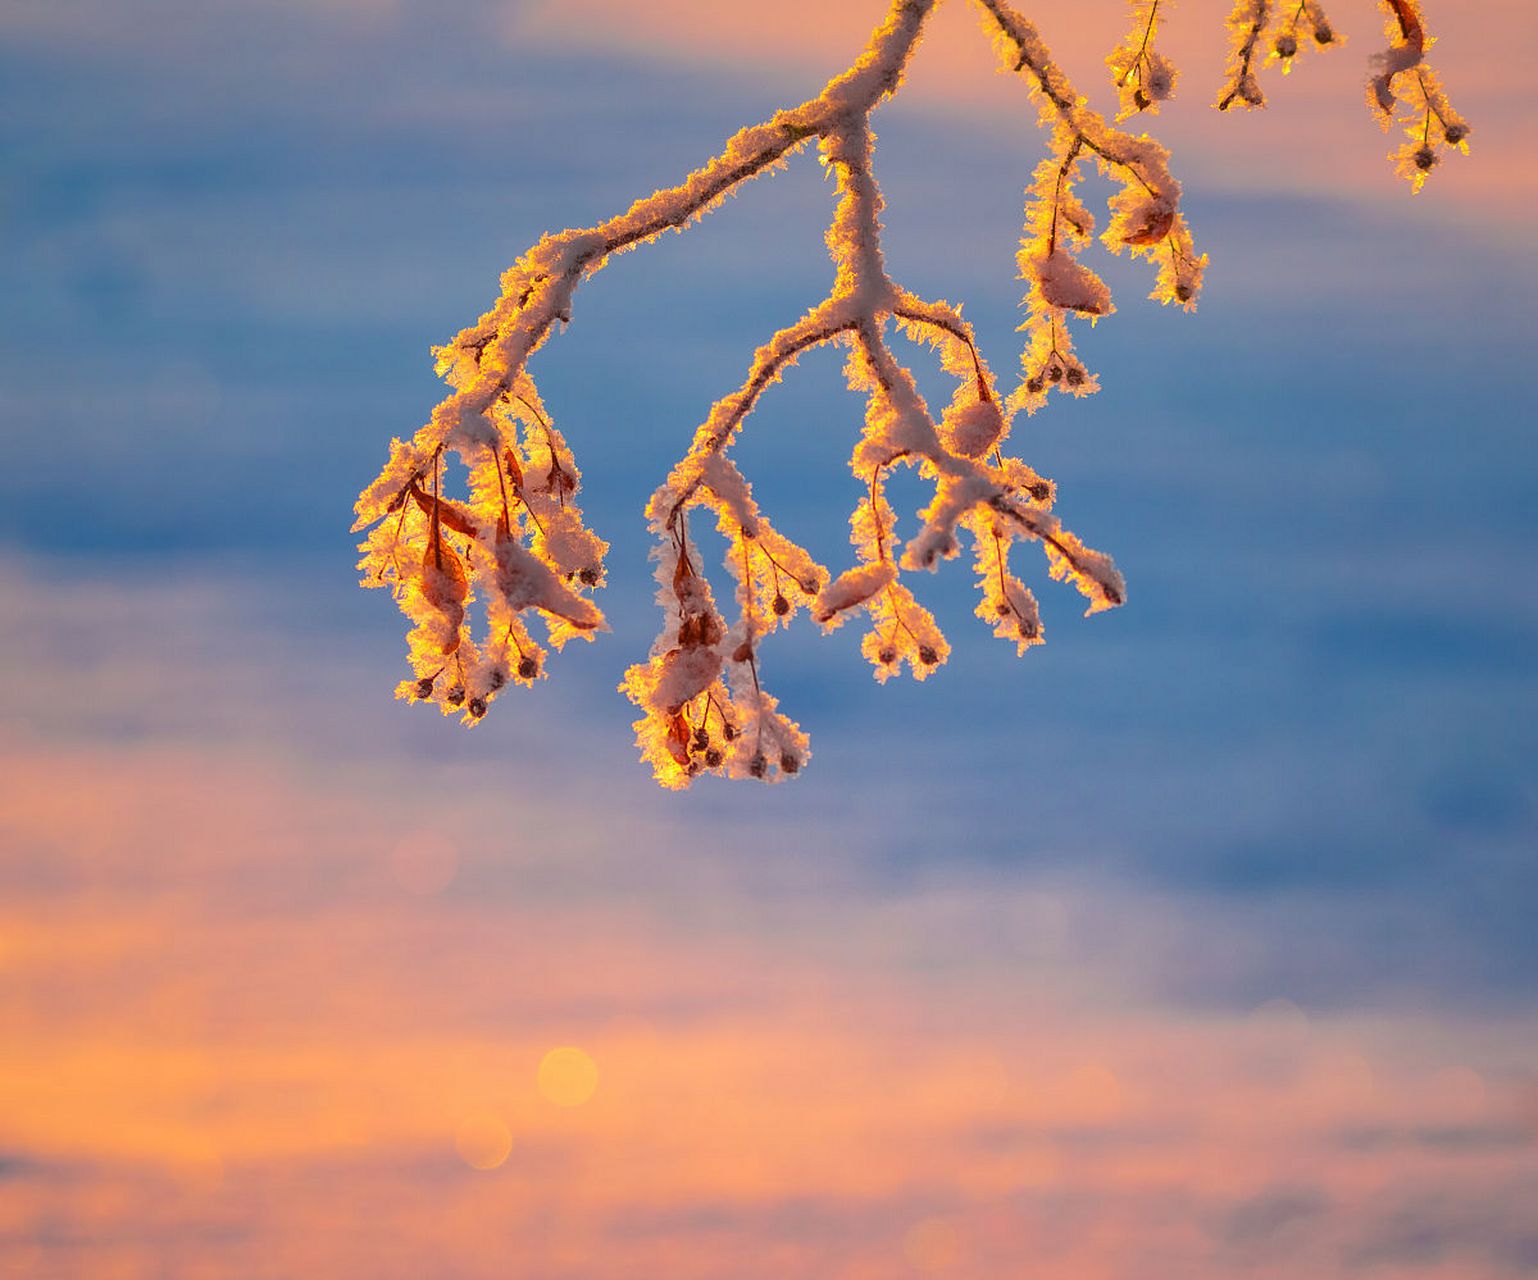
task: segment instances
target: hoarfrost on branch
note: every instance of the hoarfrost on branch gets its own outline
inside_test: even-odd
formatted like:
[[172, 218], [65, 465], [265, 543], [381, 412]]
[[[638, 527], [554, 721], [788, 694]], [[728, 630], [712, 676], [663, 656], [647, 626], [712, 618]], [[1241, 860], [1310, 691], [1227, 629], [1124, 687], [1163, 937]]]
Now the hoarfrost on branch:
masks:
[[[1051, 577], [1076, 587], [1092, 613], [1123, 604], [1127, 589], [1113, 563], [1061, 524], [1054, 485], [1005, 449], [1016, 414], [1036, 412], [1054, 392], [1084, 397], [1099, 385], [1074, 348], [1072, 325], [1112, 313], [1110, 288], [1080, 259], [1094, 237], [1095, 218], [1075, 192], [1086, 165], [1114, 182], [1100, 245], [1148, 261], [1156, 301], [1193, 309], [1208, 261], [1196, 246], [1164, 147], [1119, 125], [1171, 99], [1179, 76], [1156, 41], [1174, 0], [1132, 0], [1130, 32], [1106, 60], [1120, 109], [1114, 124], [1088, 106], [1055, 62], [1036, 25], [1006, 0], [970, 0], [1006, 72], [1023, 82], [1050, 140], [1028, 187], [1017, 265], [1025, 285], [1026, 339], [1018, 385], [1002, 394], [959, 304], [917, 296], [889, 274], [882, 250], [882, 197], [873, 172], [872, 110], [896, 92], [938, 0], [894, 0], [862, 53], [814, 98], [737, 132], [706, 165], [599, 226], [546, 235], [504, 273], [495, 306], [434, 353], [451, 391], [410, 442], [393, 441], [387, 466], [356, 502], [365, 586], [389, 586], [408, 619], [411, 675], [396, 692], [476, 723], [505, 688], [545, 677], [550, 648], [606, 628], [591, 594], [604, 584], [606, 543], [584, 523], [578, 467], [526, 369], [530, 358], [571, 314], [576, 288], [617, 254], [689, 226], [742, 184], [812, 145], [836, 183], [836, 206], [825, 238], [835, 270], [830, 294], [756, 350], [742, 384], [716, 402], [648, 506], [664, 625], [646, 662], [630, 667], [620, 687], [641, 712], [634, 726], [642, 754], [663, 786], [681, 788], [703, 773], [776, 780], [798, 773], [810, 757], [807, 737], [763, 687], [763, 641], [804, 612], [826, 630], [860, 615], [868, 627], [861, 649], [882, 682], [905, 668], [920, 681], [946, 661], [950, 645], [903, 577], [956, 556], [969, 540], [981, 596], [976, 615], [1021, 653], [1044, 640], [1038, 601], [1010, 566], [1017, 543], [1040, 545]], [[850, 520], [856, 563], [835, 576], [762, 513], [729, 448], [766, 389], [806, 352], [828, 344], [845, 350], [848, 383], [866, 396], [865, 422], [850, 458], [860, 495]], [[1417, 190], [1448, 147], [1466, 150], [1469, 131], [1423, 58], [1430, 43], [1418, 0], [1383, 0], [1389, 47], [1373, 58], [1367, 101], [1384, 126], [1406, 131], [1395, 161]], [[1314, 0], [1237, 0], [1227, 21], [1231, 49], [1217, 108], [1263, 106], [1262, 72], [1275, 62], [1287, 73], [1303, 49], [1336, 46], [1342, 37]], [[937, 415], [888, 341], [893, 329], [930, 347], [956, 387]], [[916, 534], [901, 544], [885, 484], [895, 467], [914, 468], [933, 488]], [[734, 617], [725, 616], [690, 519], [712, 519], [725, 543]], [[449, 460], [457, 459], [461, 497], [449, 495]]]

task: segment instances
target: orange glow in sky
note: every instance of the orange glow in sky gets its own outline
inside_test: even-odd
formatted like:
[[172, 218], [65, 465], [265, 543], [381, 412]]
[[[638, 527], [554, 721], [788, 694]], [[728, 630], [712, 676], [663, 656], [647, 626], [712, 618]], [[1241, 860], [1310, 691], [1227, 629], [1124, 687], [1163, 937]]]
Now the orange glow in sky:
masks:
[[[428, 373], [402, 361], [545, 222], [606, 213], [612, 187], [681, 178], [641, 149], [592, 184], [576, 133], [621, 155], [653, 116], [597, 107], [563, 136], [519, 77], [544, 58], [568, 105], [627, 61], [785, 103], [808, 97], [858, 49], [886, 0], [542, 0], [438, 7], [393, 0], [191, 5], [183, 32], [101, 3], [70, 85], [160, 77], [138, 54], [165, 43], [178, 90], [114, 132], [73, 100], [44, 113], [88, 140], [53, 169], [41, 143], [4, 217], [29, 228], [0, 411], [28, 429], [0, 564], [0, 1280], [1503, 1280], [1538, 1273], [1538, 1024], [1522, 910], [1538, 797], [1520, 766], [1533, 734], [1530, 439], [1527, 257], [1507, 272], [1502, 242], [1530, 250], [1538, 22], [1519, 0], [1435, 0], [1436, 62], [1476, 129], [1471, 157], [1453, 159], [1412, 203], [1360, 98], [1380, 24], [1370, 5], [1332, 0], [1350, 43], [1271, 80], [1272, 106], [1239, 120], [1211, 112], [1226, 3], [1182, 0], [1167, 42], [1189, 79], [1152, 128], [1231, 245], [1272, 234], [1321, 192], [1354, 238], [1229, 258], [1217, 319], [1161, 348], [1108, 324], [1126, 375], [1104, 415], [1031, 420], [1029, 437], [1082, 473], [1108, 521], [1129, 520], [1153, 606], [1006, 684], [972, 635], [953, 685], [870, 711], [858, 658], [787, 668], [843, 751], [839, 785], [661, 794], [590, 744], [623, 736], [622, 643], [570, 658], [589, 680], [536, 688], [473, 736], [388, 703], [388, 645], [352, 619], [348, 552], [330, 526], [367, 451], [412, 426]], [[551, 364], [598, 439], [594, 488], [642, 485], [634, 458], [710, 401], [708, 378], [734, 382], [750, 350], [717, 361], [738, 298], [662, 296], [679, 260], [636, 257], [609, 297], [614, 368]], [[1033, 109], [953, 0], [878, 131], [920, 112], [943, 127], [1039, 139]], [[353, 75], [354, 119], [284, 97], [312, 18], [403, 42], [467, 9], [413, 114], [395, 117], [389, 56], [358, 69], [341, 37], [318, 58], [323, 91]], [[1112, 103], [1101, 60], [1124, 26], [1124, 4], [1091, 0], [1037, 16], [1097, 108]], [[43, 86], [69, 62], [72, 6], [36, 3], [0, 17]], [[755, 307], [799, 310], [779, 247], [755, 244], [723, 277]], [[253, 55], [219, 134], [186, 105], [218, 97], [250, 19]], [[328, 530], [282, 560], [264, 520], [274, 491], [281, 521]], [[631, 507], [607, 514], [634, 587], [646, 564]], [[1011, 262], [978, 258], [1007, 329], [1018, 292]], [[452, 61], [476, 40], [493, 49], [500, 98]], [[99, 454], [87, 474], [45, 428], [58, 411]], [[821, 445], [848, 428], [837, 405], [791, 424]], [[851, 479], [838, 464], [825, 491], [787, 470], [806, 516]], [[537, 117], [514, 146], [478, 95]], [[167, 130], [160, 170], [128, 145], [137, 126]], [[1361, 246], [1410, 243], [1434, 246], [1414, 271]], [[647, 590], [616, 592], [616, 631], [638, 625]], [[223, 542], [226, 502], [257, 531]], [[1279, 303], [1247, 329], [1254, 295]]]
[[[1050, 960], [1030, 971], [977, 971], [970, 980], [872, 969], [883, 911], [859, 907], [819, 926], [861, 943], [848, 961], [802, 957], [763, 938], [672, 926], [594, 886], [563, 903], [519, 901], [558, 861], [504, 844], [461, 848], [458, 877], [427, 898], [401, 878], [393, 807], [377, 790], [302, 779], [283, 768], [151, 750], [21, 750], [13, 743], [0, 775], [13, 855], [2, 918], [5, 1052], [0, 1069], [8, 1160], [51, 1173], [12, 1181], [2, 1217], [13, 1274], [161, 1276], [166, 1258], [198, 1257], [224, 1275], [267, 1266], [302, 1275], [594, 1275], [995, 1275], [1002, 1259], [1026, 1256], [1047, 1280], [1126, 1275], [1130, 1238], [1180, 1260], [1180, 1275], [1225, 1277], [1250, 1244], [1209, 1237], [1193, 1200], [1239, 1216], [1282, 1195], [1350, 1220], [1395, 1188], [1444, 1185], [1498, 1200], [1538, 1173], [1529, 1078], [1515, 1070], [1525, 1028], [1471, 1019], [1453, 1035], [1414, 1018], [1329, 1019], [1280, 997], [1238, 1017], [1144, 1011]], [[655, 873], [731, 913], [736, 891], [692, 879], [686, 864]], [[906, 901], [907, 928], [922, 933], [957, 904], [920, 892]], [[783, 1222], [797, 1204], [841, 1226], [837, 1245]], [[49, 1220], [73, 1224], [45, 1255], [19, 1248]], [[1089, 1203], [1096, 1213], [1066, 1231], [1048, 1206]], [[618, 832], [599, 865], [618, 870], [626, 858]], [[983, 921], [998, 907], [979, 894], [965, 909]], [[243, 1230], [201, 1247], [234, 1214]]]

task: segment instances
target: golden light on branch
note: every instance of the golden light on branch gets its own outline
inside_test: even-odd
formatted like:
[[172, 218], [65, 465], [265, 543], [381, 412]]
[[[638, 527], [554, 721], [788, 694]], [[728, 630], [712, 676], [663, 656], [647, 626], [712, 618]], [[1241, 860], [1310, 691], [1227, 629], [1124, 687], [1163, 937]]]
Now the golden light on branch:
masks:
[[[894, 0], [862, 54], [815, 97], [737, 132], [704, 167], [598, 226], [546, 235], [505, 272], [495, 306], [435, 354], [452, 391], [410, 442], [393, 441], [389, 463], [356, 503], [365, 586], [389, 586], [409, 619], [411, 676], [396, 692], [476, 723], [505, 688], [544, 677], [548, 650], [606, 628], [591, 593], [604, 584], [606, 543], [583, 523], [579, 468], [526, 369], [555, 326], [569, 321], [576, 288], [614, 256], [698, 220], [741, 185], [813, 144], [836, 183], [836, 201], [826, 240], [835, 271], [830, 294], [756, 350], [742, 385], [716, 402], [647, 508], [665, 624], [646, 661], [630, 668], [620, 688], [639, 709], [636, 740], [662, 785], [681, 788], [703, 773], [776, 780], [798, 773], [810, 757], [807, 737], [764, 688], [763, 641], [804, 612], [827, 631], [859, 615], [869, 628], [861, 649], [882, 682], [904, 669], [921, 681], [946, 661], [950, 646], [903, 576], [958, 556], [962, 529], [970, 536], [981, 599], [976, 614], [1021, 653], [1044, 640], [1037, 598], [1009, 566], [1013, 543], [1039, 543], [1051, 578], [1075, 585], [1093, 613], [1123, 604], [1126, 587], [1112, 562], [1061, 525], [1055, 485], [1004, 450], [1015, 414], [1039, 410], [1053, 392], [1088, 396], [1100, 383], [1075, 352], [1072, 325], [1113, 313], [1110, 288], [1081, 258], [1096, 237], [1103, 249], [1146, 259], [1154, 271], [1153, 299], [1193, 309], [1209, 259], [1196, 248], [1166, 150], [1149, 135], [1128, 133], [1091, 108], [1055, 62], [1036, 25], [1005, 0], [971, 0], [1005, 72], [1021, 80], [1050, 140], [1028, 188], [1017, 265], [1027, 293], [1020, 383], [1005, 396], [958, 305], [917, 296], [890, 277], [885, 261], [871, 113], [899, 88], [938, 0]], [[866, 397], [865, 420], [849, 458], [859, 494], [851, 519], [855, 564], [836, 575], [767, 519], [729, 450], [764, 393], [807, 350], [843, 348], [848, 384]], [[1376, 59], [1368, 99], [1387, 124], [1399, 119], [1410, 137], [1398, 161], [1418, 187], [1444, 145], [1466, 149], [1467, 128], [1422, 60], [1429, 41], [1415, 0], [1385, 0], [1392, 46]], [[1230, 15], [1231, 57], [1218, 107], [1262, 105], [1261, 67], [1340, 40], [1319, 4], [1241, 0]], [[1156, 110], [1174, 94], [1177, 74], [1156, 43], [1174, 0], [1133, 0], [1129, 34], [1107, 59], [1123, 118]], [[948, 404], [936, 415], [888, 341], [892, 328], [931, 349], [955, 384]], [[895, 467], [912, 468], [933, 487], [916, 534], [903, 543], [885, 485]], [[725, 545], [732, 618], [718, 600], [690, 515], [712, 520]], [[1076, 191], [1086, 165], [1114, 183], [1103, 231]], [[449, 462], [457, 459], [463, 495], [450, 496]]]

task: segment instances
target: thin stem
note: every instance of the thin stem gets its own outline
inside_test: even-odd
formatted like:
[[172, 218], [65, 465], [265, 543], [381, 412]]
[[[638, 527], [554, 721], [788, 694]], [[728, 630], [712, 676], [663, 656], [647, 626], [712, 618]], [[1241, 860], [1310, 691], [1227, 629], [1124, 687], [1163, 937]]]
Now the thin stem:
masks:
[[1159, 4], [1162, 0], [1154, 0], [1143, 35], [1141, 42], [1133, 62], [1122, 74], [1116, 82], [1118, 87], [1123, 84], [1130, 73], [1136, 68], [1141, 81], [1141, 65], [1154, 31]]

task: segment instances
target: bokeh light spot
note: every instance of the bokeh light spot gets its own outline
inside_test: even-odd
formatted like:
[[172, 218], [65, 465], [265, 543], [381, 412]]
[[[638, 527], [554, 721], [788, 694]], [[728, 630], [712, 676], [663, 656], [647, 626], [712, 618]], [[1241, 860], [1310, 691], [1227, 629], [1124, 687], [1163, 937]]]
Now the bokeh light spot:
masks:
[[572, 1107], [587, 1103], [595, 1093], [598, 1081], [598, 1069], [592, 1057], [579, 1048], [564, 1046], [553, 1049], [546, 1053], [538, 1068], [537, 1081], [539, 1091], [544, 1098], [558, 1106]]
[[512, 1148], [512, 1136], [508, 1127], [500, 1117], [487, 1113], [478, 1113], [464, 1118], [458, 1126], [455, 1135], [455, 1144], [461, 1158], [473, 1169], [488, 1171], [498, 1168], [507, 1160]]
[[1261, 1003], [1250, 1011], [1249, 1020], [1260, 1032], [1276, 1042], [1296, 1045], [1306, 1040], [1311, 1032], [1308, 1014], [1292, 1000], [1284, 998], [1274, 998]]
[[954, 1270], [961, 1260], [961, 1248], [959, 1236], [954, 1224], [944, 1218], [930, 1217], [916, 1223], [904, 1234], [903, 1253], [915, 1269], [926, 1274], [938, 1274]]
[[441, 893], [453, 880], [458, 870], [458, 853], [455, 844], [437, 832], [423, 830], [410, 832], [394, 846], [390, 854], [390, 869], [393, 878], [401, 888], [414, 895], [428, 897]]

